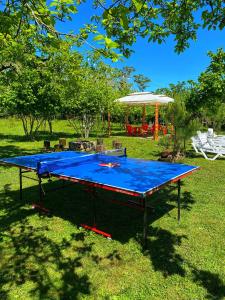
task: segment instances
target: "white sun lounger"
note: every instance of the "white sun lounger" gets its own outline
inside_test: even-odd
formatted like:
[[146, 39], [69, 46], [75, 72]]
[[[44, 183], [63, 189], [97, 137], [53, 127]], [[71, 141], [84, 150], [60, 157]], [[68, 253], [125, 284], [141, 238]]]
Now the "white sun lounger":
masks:
[[215, 144], [219, 146], [221, 146], [225, 147], [225, 135], [216, 135], [213, 130], [213, 128], [208, 128], [207, 135], [207, 139], [209, 142], [209, 143], [213, 142]]
[[[214, 142], [213, 139], [209, 140], [207, 138], [207, 133], [201, 133], [199, 130], [197, 133], [197, 136], [191, 138], [192, 140], [192, 145], [196, 152], [197, 153], [201, 153], [204, 157], [205, 159], [210, 160], [214, 160], [218, 158], [219, 157], [225, 157], [225, 144], [224, 146]], [[212, 158], [207, 155], [210, 154], [214, 155]]]

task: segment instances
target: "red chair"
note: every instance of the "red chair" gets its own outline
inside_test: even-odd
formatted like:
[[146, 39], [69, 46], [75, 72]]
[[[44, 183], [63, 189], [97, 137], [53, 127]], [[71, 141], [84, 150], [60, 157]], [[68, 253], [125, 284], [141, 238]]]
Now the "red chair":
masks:
[[136, 127], [137, 133], [138, 136], [142, 136], [142, 130], [143, 132], [142, 127]]
[[149, 125], [147, 124], [143, 124], [142, 127], [143, 130], [148, 131], [149, 127]]
[[153, 135], [154, 135], [155, 129], [155, 124], [153, 124], [150, 129], [150, 133]]
[[133, 135], [133, 129], [131, 125], [126, 125], [126, 129], [127, 135], [131, 135], [129, 136]]
[[143, 124], [141, 127], [141, 135], [143, 136], [147, 136], [149, 131], [149, 125], [147, 124]]
[[132, 127], [132, 135], [137, 135], [138, 131], [138, 128], [136, 127]]

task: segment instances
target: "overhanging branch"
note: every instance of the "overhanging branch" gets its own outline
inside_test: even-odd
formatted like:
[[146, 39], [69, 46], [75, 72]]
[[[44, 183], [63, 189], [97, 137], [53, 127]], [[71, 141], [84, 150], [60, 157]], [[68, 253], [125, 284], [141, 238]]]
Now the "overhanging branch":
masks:
[[101, 52], [101, 50], [97, 48], [84, 39], [78, 35], [73, 34], [69, 33], [65, 33], [58, 31], [53, 27], [46, 24], [42, 19], [38, 17], [32, 8], [27, 2], [26, 4], [26, 6], [30, 11], [35, 21], [40, 28], [42, 28], [44, 27], [47, 31], [52, 33], [53, 34], [58, 37], [60, 36], [64, 36], [76, 39], [80, 39], [81, 40], [85, 43], [91, 48], [94, 50]]

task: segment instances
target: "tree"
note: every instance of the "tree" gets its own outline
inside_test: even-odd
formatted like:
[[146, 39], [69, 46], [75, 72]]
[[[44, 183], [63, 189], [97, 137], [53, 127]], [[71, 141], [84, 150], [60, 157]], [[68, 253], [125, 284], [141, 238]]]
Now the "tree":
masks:
[[123, 67], [121, 71], [123, 75], [122, 75], [125, 80], [129, 80], [132, 75], [133, 72], [135, 72], [135, 68], [130, 66], [127, 66]]
[[121, 69], [113, 68], [113, 74], [111, 73], [114, 83], [119, 90], [121, 91], [121, 95], [126, 95], [130, 92], [132, 88], [132, 84], [130, 80], [132, 78], [132, 74], [135, 70], [134, 68], [129, 66], [126, 66]]
[[[10, 44], [14, 43], [14, 48], [19, 47], [19, 37], [28, 34], [32, 35], [31, 43], [38, 43], [43, 52], [48, 50], [47, 44], [53, 46], [57, 43], [56, 39], [64, 37], [72, 39], [78, 46], [86, 42], [97, 54], [107, 56], [115, 61], [120, 57], [117, 52], [117, 48], [126, 58], [133, 52], [130, 48], [136, 41], [138, 37], [147, 38], [149, 42], [154, 42], [163, 43], [169, 36], [173, 36], [176, 43], [175, 47], [175, 51], [179, 53], [185, 50], [189, 45], [189, 40], [197, 40], [197, 30], [200, 28], [205, 28], [209, 30], [224, 29], [225, 24], [224, 19], [225, 6], [224, 1], [218, 0], [211, 1], [205, 0], [188, 1], [186, 0], [172, 1], [164, 0], [160, 1], [156, 0], [131, 0], [103, 1], [95, 0], [90, 3], [85, 3], [85, 1], [59, 0], [48, 1], [40, 0], [36, 1], [32, 0], [20, 0], [16, 1], [1, 1], [0, 28], [0, 43], [6, 47], [10, 47]], [[56, 23], [71, 20], [74, 15], [79, 13], [79, 5], [92, 5], [93, 11], [93, 15], [91, 19], [91, 23], [85, 25], [81, 28], [76, 28], [76, 33], [66, 32], [59, 32], [56, 28]], [[94, 40], [103, 46], [96, 47], [94, 44], [87, 41], [91, 32], [94, 36]], [[0, 70], [13, 66], [9, 60], [0, 66]], [[102, 28], [106, 34], [102, 34]]]
[[137, 84], [139, 91], [143, 92], [147, 87], [151, 81], [152, 80], [147, 77], [141, 74], [136, 74], [138, 75], [134, 75], [134, 82]]
[[[112, 109], [112, 103], [116, 96], [115, 86], [111, 72], [113, 72], [110, 67], [102, 63], [98, 64], [95, 68], [91, 67], [86, 63], [84, 63], [79, 71], [74, 73], [72, 65], [68, 78], [68, 83], [72, 88], [65, 90], [64, 101], [64, 109], [70, 123], [74, 128], [75, 130], [79, 130], [83, 138], [88, 138], [91, 131], [96, 123], [98, 123], [102, 116]], [[76, 88], [74, 88], [73, 82], [76, 83]]]
[[199, 128], [198, 120], [193, 119], [191, 114], [187, 111], [184, 101], [176, 101], [173, 103], [169, 104], [165, 113], [166, 120], [173, 125], [174, 129], [171, 135], [171, 137], [169, 137], [169, 144], [167, 140], [167, 147], [168, 145], [172, 147], [172, 154], [173, 160], [179, 159], [181, 155], [185, 153], [186, 149], [186, 143], [189, 138], [196, 132], [197, 128]]
[[166, 147], [172, 149], [172, 156], [173, 160], [179, 159], [181, 155], [184, 155], [186, 151], [186, 144], [188, 140], [194, 135], [197, 129], [199, 129], [199, 123], [198, 119], [193, 118], [192, 112], [188, 111], [186, 104], [189, 98], [191, 92], [191, 88], [189, 83], [183, 81], [176, 84], [169, 84], [169, 86], [165, 88], [157, 89], [155, 93], [164, 94], [171, 97], [175, 99], [174, 103], [170, 103], [164, 110], [161, 110], [164, 119], [173, 126], [173, 130], [170, 137], [165, 138], [160, 142]]
[[50, 121], [59, 109], [60, 105], [59, 91], [60, 91], [59, 87], [57, 84], [50, 68], [50, 61], [46, 61], [34, 56], [32, 61], [29, 61], [23, 65], [21, 70], [17, 73], [10, 74], [10, 72], [6, 72], [6, 74], [1, 74], [1, 81], [3, 84], [1, 90], [1, 98], [0, 96], [1, 105], [6, 108], [9, 113], [16, 115], [21, 119], [23, 126], [25, 135], [30, 138], [34, 138], [37, 132], [44, 120]]
[[205, 72], [202, 72], [199, 77], [197, 82], [194, 85], [192, 89], [192, 94], [190, 95], [189, 104], [190, 110], [191, 108], [198, 109], [204, 107], [210, 107], [215, 110], [220, 104], [225, 103], [225, 53], [223, 49], [218, 49], [216, 53], [208, 52], [208, 55], [211, 59], [211, 61]]
[[168, 87], [164, 88], [160, 88], [155, 91], [158, 94], [163, 94], [167, 96], [171, 97], [179, 101], [184, 101], [186, 104], [187, 99], [189, 99], [192, 88], [191, 83], [190, 81], [184, 82], [186, 81], [178, 81], [176, 84], [170, 83]]
[[210, 30], [223, 29], [225, 25], [224, 18], [225, 5], [224, 1], [219, 0], [211, 1], [204, 0], [190, 1], [179, 0], [165, 1], [159, 1], [131, 0], [129, 1], [123, 0], [104, 2], [97, 0], [94, 1], [96, 8], [100, 7], [103, 11], [102, 15], [94, 17], [103, 27], [106, 32], [106, 36], [98, 36], [97, 38], [104, 41], [106, 45], [111, 43], [110, 39], [114, 39], [123, 55], [128, 56], [132, 53], [130, 46], [136, 42], [138, 36], [143, 38], [147, 38], [149, 42], [154, 42], [163, 43], [169, 36], [173, 36], [176, 43], [175, 47], [175, 51], [179, 53], [185, 50], [189, 45], [189, 40], [197, 40], [197, 30], [201, 27]]
[[51, 35], [51, 28], [54, 27], [56, 20], [66, 18], [70, 12], [70, 9], [65, 3], [56, 9], [55, 14], [51, 12], [45, 1], [12, 1], [1, 1], [0, 20], [0, 72], [9, 69], [16, 69], [20, 64], [27, 57], [28, 53], [35, 51], [39, 53], [45, 53], [51, 51], [51, 47], [58, 47], [59, 42], [56, 36]]
[[[223, 49], [219, 49], [214, 53], [209, 51], [208, 55], [211, 59], [210, 63], [206, 70], [200, 74], [197, 82], [192, 82], [191, 91], [188, 98], [187, 105], [188, 110], [192, 112], [193, 116], [202, 118], [203, 119], [208, 119], [208, 121], [212, 123], [217, 116], [221, 115], [221, 111], [223, 110], [225, 102], [225, 53]], [[218, 125], [222, 123], [217, 121], [214, 123]]]

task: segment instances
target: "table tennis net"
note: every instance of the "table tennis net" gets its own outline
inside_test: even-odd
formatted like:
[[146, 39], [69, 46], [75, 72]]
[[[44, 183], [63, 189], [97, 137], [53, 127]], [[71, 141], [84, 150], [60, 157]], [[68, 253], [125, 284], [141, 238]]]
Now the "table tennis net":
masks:
[[110, 150], [102, 152], [96, 154], [92, 153], [93, 154], [85, 154], [77, 157], [73, 157], [54, 160], [48, 161], [42, 161], [38, 162], [37, 167], [37, 174], [40, 175], [52, 173], [57, 170], [62, 168], [64, 169], [69, 168], [72, 166], [80, 165], [98, 159], [104, 159], [108, 157], [125, 157], [126, 155], [126, 149], [116, 149], [114, 150]]
[[121, 157], [126, 156], [126, 148], [119, 148], [121, 149], [116, 149], [108, 150], [98, 153], [99, 156], [103, 155], [106, 156], [116, 156]]

